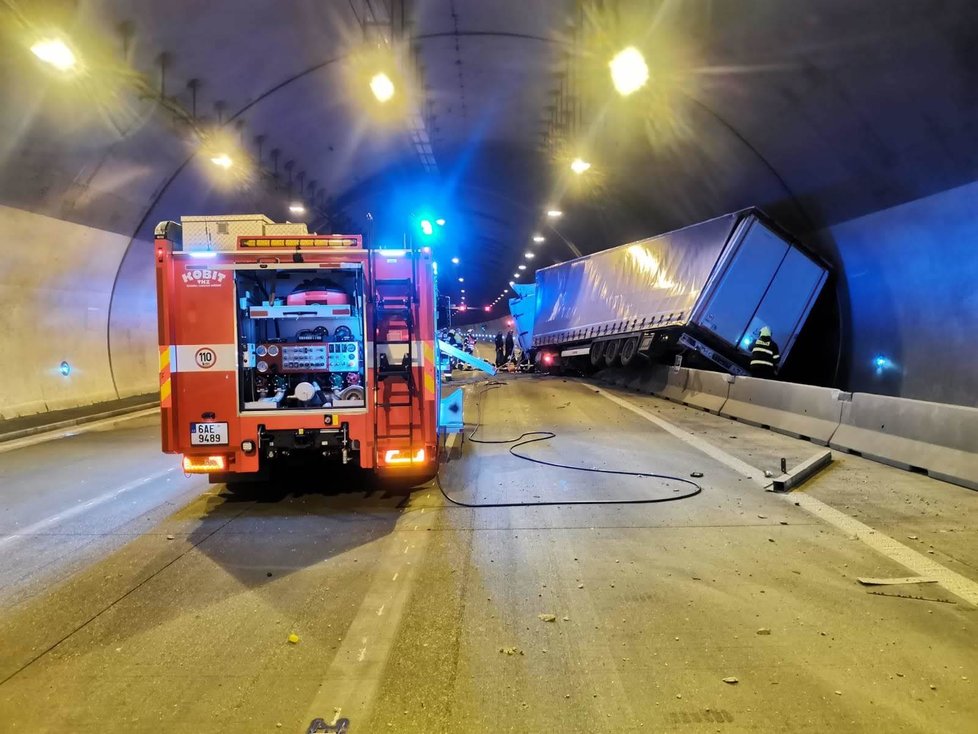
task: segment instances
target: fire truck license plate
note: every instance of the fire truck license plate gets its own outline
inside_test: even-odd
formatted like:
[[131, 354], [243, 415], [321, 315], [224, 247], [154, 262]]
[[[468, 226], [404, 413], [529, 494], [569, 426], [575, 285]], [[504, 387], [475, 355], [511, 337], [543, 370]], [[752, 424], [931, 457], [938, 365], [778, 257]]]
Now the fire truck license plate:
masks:
[[224, 422], [211, 422], [207, 423], [191, 423], [191, 445], [228, 445], [228, 423]]

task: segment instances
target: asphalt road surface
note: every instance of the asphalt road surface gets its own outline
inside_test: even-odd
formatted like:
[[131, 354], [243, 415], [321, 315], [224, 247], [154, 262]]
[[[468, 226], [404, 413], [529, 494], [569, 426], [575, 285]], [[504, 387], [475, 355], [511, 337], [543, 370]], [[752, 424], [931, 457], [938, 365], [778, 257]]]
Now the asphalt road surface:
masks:
[[[497, 386], [467, 383], [466, 418], [477, 439], [500, 440], [542, 429], [557, 436], [517, 450], [537, 459], [589, 468], [666, 474], [699, 483], [703, 492], [681, 500], [693, 486], [672, 480], [560, 469], [514, 457], [506, 444], [465, 443], [463, 457], [442, 467], [440, 485], [455, 500], [476, 504], [665, 499], [662, 503], [464, 508], [445, 501], [436, 482], [412, 489], [383, 486], [356, 472], [310, 471], [261, 484], [226, 487], [182, 475], [174, 458], [160, 455], [154, 417], [139, 418], [0, 455], [0, 732], [306, 732], [312, 720], [349, 721], [348, 732], [715, 732], [764, 731], [978, 732], [978, 493], [845, 455], [802, 489], [783, 497], [764, 490], [763, 472], [798, 463], [820, 450], [814, 445], [652, 398], [559, 378], [505, 375]], [[921, 563], [930, 564], [939, 582], [863, 587], [856, 577], [916, 577]]]

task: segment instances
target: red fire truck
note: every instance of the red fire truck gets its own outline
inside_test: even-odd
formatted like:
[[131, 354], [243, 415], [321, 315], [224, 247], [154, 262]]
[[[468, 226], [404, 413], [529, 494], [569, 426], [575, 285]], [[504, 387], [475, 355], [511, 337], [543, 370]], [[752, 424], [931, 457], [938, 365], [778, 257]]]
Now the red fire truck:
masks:
[[386, 474], [433, 476], [437, 458], [437, 412], [439, 385], [436, 374], [434, 273], [430, 250], [366, 250], [359, 235], [308, 235], [303, 225], [277, 225], [261, 215], [229, 217], [186, 217], [181, 224], [161, 222], [155, 230], [163, 452], [182, 454], [185, 472], [210, 474], [213, 482], [244, 475], [263, 474], [280, 462], [313, 458], [351, 463]]

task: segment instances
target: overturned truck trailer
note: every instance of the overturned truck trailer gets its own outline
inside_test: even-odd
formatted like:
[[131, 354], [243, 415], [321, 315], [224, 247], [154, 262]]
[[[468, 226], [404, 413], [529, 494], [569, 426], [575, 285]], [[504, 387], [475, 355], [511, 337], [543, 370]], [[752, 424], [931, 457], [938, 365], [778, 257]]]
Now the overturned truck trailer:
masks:
[[759, 210], [747, 209], [644, 240], [622, 245], [537, 271], [532, 343], [539, 366], [563, 366], [584, 362], [593, 367], [631, 364], [639, 358], [671, 359], [674, 355], [694, 350], [731, 374], [745, 374], [749, 347], [764, 326], [769, 326], [781, 348], [782, 364], [786, 360], [829, 275], [826, 265], [805, 251]]

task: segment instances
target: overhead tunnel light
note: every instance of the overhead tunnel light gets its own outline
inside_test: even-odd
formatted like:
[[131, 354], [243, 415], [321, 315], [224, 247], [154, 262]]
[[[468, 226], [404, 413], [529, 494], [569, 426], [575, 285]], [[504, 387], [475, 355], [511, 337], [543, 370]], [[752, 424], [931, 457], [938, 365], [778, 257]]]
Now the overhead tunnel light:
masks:
[[46, 39], [38, 41], [32, 45], [30, 50], [39, 59], [61, 71], [67, 71], [75, 67], [77, 60], [70, 48], [61, 39]]
[[291, 214], [301, 215], [306, 213], [306, 209], [304, 205], [300, 202], [295, 202], [289, 205], [289, 210]]
[[558, 218], [562, 216], [563, 212], [559, 210], [555, 209], [549, 209], [546, 213], [549, 218]]
[[522, 270], [526, 270], [526, 267], [528, 267], [524, 264], [520, 264], [519, 266], [518, 264], [518, 269], [522, 271]]
[[532, 252], [529, 251], [524, 254], [525, 259], [533, 259], [536, 255]]
[[644, 86], [649, 77], [649, 70], [644, 58], [640, 51], [634, 47], [627, 47], [614, 56], [609, 64], [612, 80], [616, 91], [623, 96], [628, 96]]
[[225, 169], [228, 169], [232, 166], [233, 162], [229, 155], [225, 153], [221, 153], [210, 158], [213, 164]]
[[386, 73], [381, 72], [374, 75], [371, 79], [369, 84], [371, 91], [379, 102], [384, 103], [388, 101], [394, 96], [395, 90], [394, 83]]
[[570, 166], [573, 172], [579, 176], [591, 168], [591, 164], [579, 157], [573, 160]]
[[533, 242], [537, 243], [541, 243], [545, 241], [545, 237], [539, 234], [535, 234], [532, 238]]

